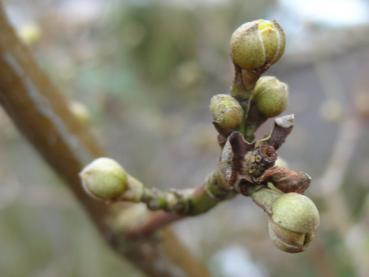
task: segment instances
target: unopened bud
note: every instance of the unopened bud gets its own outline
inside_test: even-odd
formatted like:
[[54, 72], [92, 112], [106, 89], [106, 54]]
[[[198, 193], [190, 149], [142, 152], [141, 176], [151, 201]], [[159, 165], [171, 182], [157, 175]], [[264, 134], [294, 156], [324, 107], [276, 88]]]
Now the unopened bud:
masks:
[[127, 174], [120, 164], [113, 160], [109, 158], [98, 158], [88, 165], [81, 171], [80, 176], [84, 190], [91, 196], [98, 199], [103, 200], [112, 200], [117, 198], [124, 193], [127, 187]]
[[269, 223], [269, 232], [273, 241], [277, 247], [286, 252], [295, 253], [304, 251], [304, 250], [312, 239], [313, 238], [320, 221], [319, 213], [314, 203], [307, 197], [301, 194], [295, 193], [287, 193], [278, 198], [272, 205], [272, 214]]
[[266, 76], [260, 78], [257, 82], [253, 93], [253, 97], [257, 107], [260, 112], [267, 117], [272, 117], [276, 116], [280, 114], [284, 111], [287, 106], [288, 102], [288, 87], [285, 83], [281, 82], [276, 78], [271, 76]]
[[72, 101], [69, 106], [69, 107], [71, 111], [78, 121], [84, 124], [88, 123], [90, 119], [90, 115], [88, 110], [86, 106], [85, 105], [81, 103], [76, 101]]
[[283, 30], [279, 24], [275, 21], [269, 21], [261, 19], [245, 23], [236, 29], [232, 35], [230, 42], [232, 59], [234, 63], [243, 69], [249, 69], [247, 70], [258, 69], [271, 65], [277, 62], [284, 53], [285, 45], [285, 35]]
[[242, 122], [244, 113], [242, 108], [238, 101], [230, 95], [223, 94], [219, 94], [212, 97], [210, 103], [210, 110], [213, 118], [213, 122], [221, 128], [225, 130], [233, 130], [238, 128]]

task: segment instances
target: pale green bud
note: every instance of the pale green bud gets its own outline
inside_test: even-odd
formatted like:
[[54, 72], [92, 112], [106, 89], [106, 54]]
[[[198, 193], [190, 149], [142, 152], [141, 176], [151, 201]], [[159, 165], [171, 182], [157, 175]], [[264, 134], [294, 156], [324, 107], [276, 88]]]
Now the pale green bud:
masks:
[[77, 120], [83, 124], [85, 124], [89, 122], [90, 118], [90, 114], [86, 106], [80, 102], [74, 101], [72, 101], [69, 105], [69, 107], [72, 113], [76, 118]]
[[242, 108], [238, 101], [230, 95], [223, 94], [219, 94], [212, 97], [210, 103], [210, 110], [213, 118], [213, 122], [223, 129], [230, 130], [238, 128], [242, 122], [244, 113]]
[[91, 196], [98, 199], [103, 200], [112, 200], [117, 198], [124, 193], [127, 187], [127, 174], [123, 168], [115, 161], [109, 158], [98, 158], [89, 164], [81, 171], [80, 176], [84, 190]]
[[319, 212], [314, 203], [307, 197], [301, 194], [295, 193], [285, 193], [275, 201], [272, 206], [272, 214], [269, 223], [269, 233], [273, 241], [277, 247], [286, 252], [294, 253], [303, 251], [312, 239], [320, 222]]
[[279, 24], [275, 21], [269, 21], [260, 19], [254, 21], [245, 23], [236, 29], [232, 35], [230, 42], [231, 52], [231, 56], [234, 63], [244, 69], [252, 70], [253, 69], [257, 69], [271, 65], [277, 62], [284, 53], [285, 45], [285, 35], [283, 30]]
[[288, 87], [285, 83], [281, 82], [276, 78], [271, 76], [265, 76], [258, 79], [255, 86], [253, 93], [253, 98], [258, 109], [261, 113], [267, 117], [272, 117], [276, 116], [280, 114], [284, 111], [287, 106], [288, 102]]

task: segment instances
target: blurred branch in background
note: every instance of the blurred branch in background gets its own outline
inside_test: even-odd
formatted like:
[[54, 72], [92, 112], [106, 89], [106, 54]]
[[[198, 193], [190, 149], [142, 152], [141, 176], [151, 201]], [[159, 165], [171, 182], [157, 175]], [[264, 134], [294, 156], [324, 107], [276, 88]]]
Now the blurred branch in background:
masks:
[[[347, 202], [347, 198], [344, 193], [343, 188], [345, 184], [350, 185], [350, 180], [347, 180], [347, 173], [354, 159], [355, 151], [360, 139], [364, 133], [366, 122], [365, 117], [357, 106], [356, 99], [359, 92], [349, 91], [350, 97], [348, 103], [344, 103], [344, 98], [345, 92], [340, 81], [332, 69], [324, 60], [315, 62], [315, 69], [319, 78], [324, 93], [329, 101], [336, 101], [337, 117], [331, 118], [339, 122], [339, 129], [332, 147], [330, 159], [328, 159], [326, 168], [318, 181], [316, 193], [316, 197], [324, 201], [325, 207], [324, 219], [330, 222], [329, 226], [330, 230], [337, 233], [345, 246], [353, 265], [354, 270], [358, 276], [366, 276], [369, 271], [369, 266], [367, 262], [367, 250], [365, 244], [367, 238], [365, 230], [355, 220], [350, 207]], [[318, 56], [320, 56], [327, 50], [321, 50]], [[368, 105], [364, 103], [359, 103], [362, 107]], [[343, 106], [344, 111], [340, 111]]]
[[355, 148], [362, 133], [363, 125], [359, 118], [351, 118], [344, 119], [337, 135], [337, 139], [333, 146], [332, 155], [329, 160], [327, 168], [317, 184], [321, 190], [319, 197], [323, 198], [324, 202], [326, 203], [325, 220], [328, 220], [332, 223], [329, 225], [332, 230], [337, 232], [345, 245], [351, 259], [354, 265], [354, 269], [359, 276], [366, 276], [369, 271], [369, 266], [367, 262], [367, 252], [365, 244], [366, 240], [366, 231], [361, 228], [361, 226], [355, 223], [346, 199], [341, 188], [346, 182], [345, 178], [351, 161], [355, 152]]
[[[13, 29], [8, 22], [1, 5], [0, 16], [0, 49], [1, 53], [0, 68], [0, 102], [19, 129], [36, 148], [43, 157], [64, 180], [86, 210], [100, 232], [109, 242], [115, 241], [124, 242], [124, 233], [120, 234], [120, 238], [112, 239], [113, 232], [106, 219], [110, 217], [111, 211], [108, 207], [87, 197], [83, 192], [78, 178], [78, 174], [82, 167], [92, 159], [105, 154], [90, 133], [86, 126], [76, 119], [69, 108], [67, 101], [51, 83], [48, 78], [38, 67], [29, 51], [17, 38]], [[115, 247], [116, 251], [121, 254], [150, 276], [171, 276], [173, 271], [180, 271], [191, 276], [208, 276], [207, 270], [195, 260], [170, 231], [166, 230], [161, 235], [160, 241], [150, 238], [132, 243], [131, 247]], [[174, 258], [167, 259], [175, 253]]]

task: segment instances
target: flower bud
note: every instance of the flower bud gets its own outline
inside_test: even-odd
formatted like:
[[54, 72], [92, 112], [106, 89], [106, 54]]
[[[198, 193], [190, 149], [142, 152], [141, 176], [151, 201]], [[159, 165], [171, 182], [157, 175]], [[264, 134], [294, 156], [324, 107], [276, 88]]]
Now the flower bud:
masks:
[[221, 128], [226, 130], [230, 130], [235, 129], [239, 127], [243, 119], [243, 110], [241, 106], [237, 100], [229, 95], [223, 94], [219, 94], [212, 97], [210, 103], [210, 107], [209, 107], [213, 117], [213, 122], [217, 124]]
[[90, 118], [90, 114], [86, 106], [80, 102], [74, 101], [72, 101], [69, 106], [70, 109], [72, 113], [76, 118], [77, 120], [83, 124], [87, 124], [89, 122]]
[[302, 252], [312, 239], [319, 224], [320, 219], [319, 217], [319, 213], [314, 203], [307, 197], [301, 194], [295, 193], [287, 193], [278, 198], [272, 205], [272, 214], [269, 223], [269, 233], [275, 245], [283, 251], [293, 253]]
[[283, 30], [279, 24], [275, 21], [269, 21], [261, 19], [245, 23], [236, 29], [232, 35], [230, 42], [232, 61], [243, 69], [253, 70], [251, 69], [259, 69], [276, 63], [284, 53], [285, 45], [285, 35]]
[[127, 187], [127, 174], [120, 164], [113, 160], [108, 158], [98, 158], [88, 165], [81, 171], [80, 176], [84, 190], [91, 196], [98, 199], [103, 200], [112, 200], [117, 198], [124, 193]]
[[271, 76], [265, 76], [260, 78], [257, 82], [253, 92], [253, 97], [257, 107], [260, 112], [264, 115], [268, 117], [273, 117], [278, 115], [282, 113], [285, 109], [288, 103], [288, 87], [285, 83], [281, 82], [276, 78]]

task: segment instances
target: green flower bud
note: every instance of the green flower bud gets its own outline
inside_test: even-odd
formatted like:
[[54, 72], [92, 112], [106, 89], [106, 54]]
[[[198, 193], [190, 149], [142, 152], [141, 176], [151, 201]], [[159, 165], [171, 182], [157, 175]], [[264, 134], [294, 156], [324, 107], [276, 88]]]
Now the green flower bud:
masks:
[[303, 251], [312, 239], [319, 224], [320, 219], [318, 210], [313, 202], [307, 197], [301, 194], [295, 193], [285, 193], [275, 201], [272, 206], [272, 214], [269, 223], [269, 232], [270, 236], [277, 247], [286, 252], [294, 253]]
[[108, 158], [98, 158], [88, 165], [81, 171], [80, 176], [84, 190], [91, 196], [98, 199], [103, 200], [112, 200], [117, 198], [124, 193], [127, 187], [127, 174], [120, 164], [113, 160]]
[[253, 98], [259, 111], [264, 115], [268, 117], [273, 117], [278, 115], [282, 113], [285, 109], [288, 103], [288, 87], [285, 83], [281, 82], [276, 78], [271, 76], [265, 76], [260, 78], [257, 82], [253, 92]]
[[242, 122], [244, 113], [242, 108], [238, 101], [230, 95], [223, 94], [219, 94], [212, 97], [210, 103], [210, 107], [209, 107], [213, 117], [213, 122], [217, 124], [221, 128], [226, 130], [230, 130], [238, 128]]
[[236, 29], [232, 35], [230, 42], [232, 61], [243, 69], [257, 69], [271, 65], [277, 62], [284, 53], [285, 45], [285, 35], [283, 30], [279, 24], [275, 21], [269, 21], [261, 19], [245, 23]]

